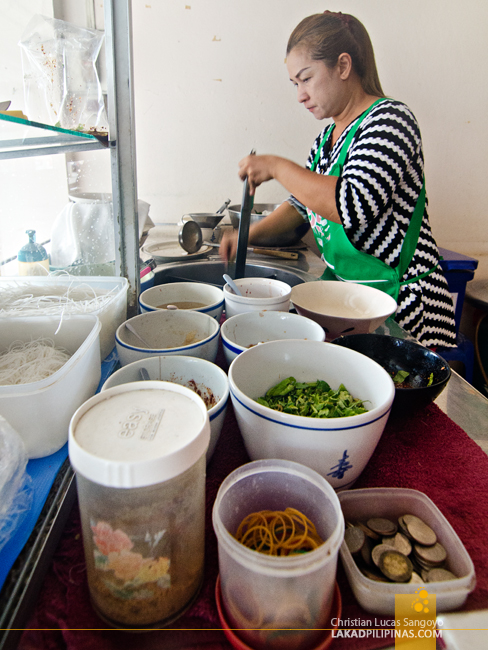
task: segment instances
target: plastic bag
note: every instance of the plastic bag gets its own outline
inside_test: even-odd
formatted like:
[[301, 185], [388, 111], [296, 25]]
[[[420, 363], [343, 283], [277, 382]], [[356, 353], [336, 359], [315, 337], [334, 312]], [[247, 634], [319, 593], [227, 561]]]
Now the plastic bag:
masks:
[[[74, 266], [83, 266], [87, 275], [93, 275], [85, 268], [108, 263], [115, 261], [114, 225], [113, 220], [112, 198], [111, 194], [91, 194], [87, 197], [75, 197], [67, 204], [56, 218], [51, 231], [51, 266], [55, 269], [62, 269]], [[149, 212], [149, 204], [138, 199], [139, 237], [141, 237]]]
[[36, 15], [29, 23], [19, 43], [21, 48], [24, 79], [25, 107], [29, 120], [73, 130], [108, 132], [108, 124], [102, 91], [95, 65], [104, 37], [103, 32], [78, 27], [64, 21]]
[[27, 457], [23, 441], [19, 435], [4, 418], [0, 415], [0, 551], [13, 535], [29, 510], [33, 499], [32, 480], [26, 472]]

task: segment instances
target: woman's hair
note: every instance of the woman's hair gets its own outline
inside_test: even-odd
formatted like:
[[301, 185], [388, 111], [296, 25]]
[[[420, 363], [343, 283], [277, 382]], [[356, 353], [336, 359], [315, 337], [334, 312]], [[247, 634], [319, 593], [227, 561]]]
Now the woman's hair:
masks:
[[351, 56], [353, 69], [359, 77], [363, 89], [367, 94], [384, 97], [376, 66], [373, 48], [369, 35], [362, 23], [352, 15], [326, 11], [322, 14], [314, 14], [302, 20], [292, 33], [289, 39], [287, 47], [287, 56], [296, 46], [307, 50], [313, 60], [322, 60], [329, 67], [335, 66], [341, 53], [347, 53]]

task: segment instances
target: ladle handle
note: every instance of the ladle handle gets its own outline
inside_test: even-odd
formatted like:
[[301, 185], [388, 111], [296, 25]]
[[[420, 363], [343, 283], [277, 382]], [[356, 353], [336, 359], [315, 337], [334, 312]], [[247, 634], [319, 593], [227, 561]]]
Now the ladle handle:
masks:
[[[247, 176], [244, 181], [243, 195], [239, 225], [237, 248], [235, 267], [235, 278], [240, 278], [245, 277], [245, 270], [250, 222], [254, 199], [249, 192], [249, 184]], [[255, 150], [253, 149], [250, 155], [255, 155]]]

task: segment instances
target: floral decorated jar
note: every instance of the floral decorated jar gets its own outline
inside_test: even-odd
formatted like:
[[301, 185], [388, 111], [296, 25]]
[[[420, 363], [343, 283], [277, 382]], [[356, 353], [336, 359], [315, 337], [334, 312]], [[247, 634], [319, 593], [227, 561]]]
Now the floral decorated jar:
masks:
[[205, 491], [205, 456], [210, 434], [208, 413], [203, 400], [188, 388], [168, 382], [145, 381], [117, 386], [95, 396], [80, 406], [70, 422], [69, 453], [76, 475], [89, 589], [93, 606], [101, 618], [115, 627], [138, 629], [165, 626], [177, 619], [194, 601], [203, 582]]

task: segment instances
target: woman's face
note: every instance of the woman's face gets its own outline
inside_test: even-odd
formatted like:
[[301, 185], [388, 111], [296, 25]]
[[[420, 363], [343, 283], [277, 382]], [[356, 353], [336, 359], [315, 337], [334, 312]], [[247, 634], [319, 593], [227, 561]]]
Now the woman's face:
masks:
[[323, 61], [311, 59], [307, 51], [302, 48], [293, 48], [287, 57], [287, 66], [290, 79], [297, 89], [297, 98], [299, 102], [304, 104], [305, 108], [311, 112], [317, 120], [333, 117], [339, 113], [344, 105], [344, 85], [340, 75], [339, 64], [332, 68], [328, 68]]

